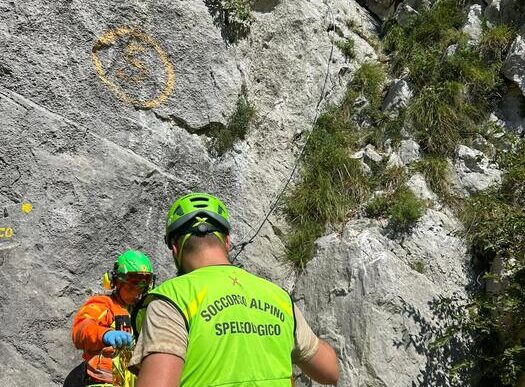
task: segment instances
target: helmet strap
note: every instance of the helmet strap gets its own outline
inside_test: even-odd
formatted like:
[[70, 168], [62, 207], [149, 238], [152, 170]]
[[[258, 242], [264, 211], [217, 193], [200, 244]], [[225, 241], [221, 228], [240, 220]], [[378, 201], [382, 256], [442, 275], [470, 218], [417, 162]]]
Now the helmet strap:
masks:
[[182, 263], [183, 253], [183, 251], [185, 244], [192, 235], [191, 233], [189, 233], [182, 235], [178, 240], [178, 244], [177, 253], [175, 257], [175, 263], [178, 271], [182, 274], [184, 274], [184, 271]]

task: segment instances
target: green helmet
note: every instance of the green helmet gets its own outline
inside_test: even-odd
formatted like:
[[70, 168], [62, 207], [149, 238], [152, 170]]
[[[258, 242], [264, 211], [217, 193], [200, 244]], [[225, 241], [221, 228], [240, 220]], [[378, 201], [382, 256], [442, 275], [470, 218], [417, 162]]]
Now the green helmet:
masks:
[[[205, 193], [191, 193], [176, 200], [170, 208], [167, 217], [165, 240], [166, 243], [171, 249], [170, 242], [171, 237], [186, 234], [203, 234], [219, 232], [225, 234], [229, 234], [230, 228], [228, 211], [225, 205], [216, 197]], [[194, 218], [198, 221], [193, 222]]]
[[114, 271], [118, 277], [123, 277], [130, 273], [140, 273], [144, 274], [149, 273], [153, 273], [152, 265], [150, 260], [143, 252], [129, 249], [118, 257], [115, 263], [115, 267]]

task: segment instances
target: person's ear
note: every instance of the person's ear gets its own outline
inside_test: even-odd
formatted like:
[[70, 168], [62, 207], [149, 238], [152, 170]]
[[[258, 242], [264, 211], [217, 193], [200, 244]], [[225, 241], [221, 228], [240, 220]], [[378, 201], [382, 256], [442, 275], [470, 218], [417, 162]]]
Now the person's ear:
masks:
[[227, 236], [226, 234], [225, 244], [226, 250], [229, 251], [230, 251], [231, 245], [231, 239], [229, 233]]
[[175, 256], [177, 255], [177, 251], [178, 251], [177, 245], [176, 243], [172, 243], [171, 246], [172, 251]]

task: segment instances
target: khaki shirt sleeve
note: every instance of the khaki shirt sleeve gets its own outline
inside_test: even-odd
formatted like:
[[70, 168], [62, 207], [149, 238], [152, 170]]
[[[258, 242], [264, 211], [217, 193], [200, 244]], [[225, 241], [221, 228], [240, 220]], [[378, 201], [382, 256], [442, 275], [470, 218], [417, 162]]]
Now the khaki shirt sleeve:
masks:
[[130, 369], [134, 372], [138, 370], [143, 359], [150, 354], [155, 353], [165, 353], [177, 356], [184, 360], [188, 341], [188, 334], [183, 316], [172, 304], [164, 300], [154, 300], [148, 306], [139, 337], [129, 364]]
[[302, 313], [298, 307], [294, 304], [294, 312], [296, 321], [295, 344], [292, 353], [292, 361], [295, 363], [307, 361], [311, 359], [317, 351], [319, 344], [319, 340], [306, 321]]

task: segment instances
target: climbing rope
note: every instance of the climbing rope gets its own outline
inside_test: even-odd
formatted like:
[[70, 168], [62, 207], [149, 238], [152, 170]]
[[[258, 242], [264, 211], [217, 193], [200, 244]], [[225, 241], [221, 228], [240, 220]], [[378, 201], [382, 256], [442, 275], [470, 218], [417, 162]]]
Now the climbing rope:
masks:
[[[232, 263], [239, 264], [237, 258], [247, 245], [253, 242], [270, 216], [277, 206], [281, 198], [291, 181], [299, 165], [299, 162], [302, 158], [320, 113], [319, 109], [324, 98], [330, 68], [330, 64], [332, 60], [334, 48], [334, 42], [332, 38], [331, 43], [331, 47], [323, 85], [320, 96], [316, 106], [316, 112], [311, 126], [311, 130], [308, 132], [305, 143], [303, 145], [299, 154], [294, 162], [292, 170], [283, 187], [279, 192], [276, 198], [265, 215], [259, 226], [253, 235], [247, 240], [233, 246], [231, 251], [240, 250], [233, 256]], [[324, 2], [327, 6], [331, 21], [331, 26], [335, 26], [332, 10], [327, 0]]]

